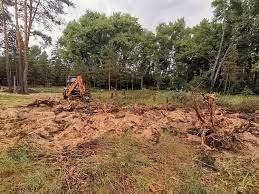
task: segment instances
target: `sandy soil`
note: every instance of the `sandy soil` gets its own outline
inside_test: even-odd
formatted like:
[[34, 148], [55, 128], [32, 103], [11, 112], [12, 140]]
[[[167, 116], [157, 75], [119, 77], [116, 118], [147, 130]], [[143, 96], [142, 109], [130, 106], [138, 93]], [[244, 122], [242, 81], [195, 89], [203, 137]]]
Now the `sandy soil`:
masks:
[[[31, 142], [47, 149], [55, 151], [70, 150], [105, 135], [111, 133], [119, 135], [130, 129], [137, 138], [144, 138], [148, 140], [152, 143], [159, 141], [159, 135], [166, 131], [180, 133], [186, 141], [199, 145], [201, 139], [195, 134], [189, 132], [204, 127], [197, 118], [194, 111], [188, 111], [181, 109], [175, 109], [171, 104], [163, 107], [157, 107], [141, 105], [129, 106], [120, 106], [103, 104], [91, 102], [87, 104], [76, 101], [70, 102], [58, 102], [52, 107], [42, 105], [38, 107], [37, 106], [10, 108], [1, 111], [0, 116], [0, 147], [4, 149], [24, 141]], [[259, 146], [258, 135], [258, 123], [255, 123], [256, 119], [256, 115], [249, 115], [229, 113], [222, 109], [217, 109], [215, 119], [215, 123], [216, 129], [219, 134], [231, 133], [234, 131], [243, 142], [246, 142], [246, 150], [259, 157], [258, 144]]]

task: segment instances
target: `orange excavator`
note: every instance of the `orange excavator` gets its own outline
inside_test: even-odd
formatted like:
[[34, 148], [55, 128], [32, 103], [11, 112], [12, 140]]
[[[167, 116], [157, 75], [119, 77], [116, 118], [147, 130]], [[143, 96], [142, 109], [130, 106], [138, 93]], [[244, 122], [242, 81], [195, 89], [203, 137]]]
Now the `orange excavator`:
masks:
[[90, 93], [88, 89], [85, 85], [81, 75], [77, 75], [79, 76], [69, 76], [66, 83], [66, 87], [64, 87], [64, 89], [63, 93], [64, 99], [81, 99], [85, 101], [89, 101], [90, 99]]

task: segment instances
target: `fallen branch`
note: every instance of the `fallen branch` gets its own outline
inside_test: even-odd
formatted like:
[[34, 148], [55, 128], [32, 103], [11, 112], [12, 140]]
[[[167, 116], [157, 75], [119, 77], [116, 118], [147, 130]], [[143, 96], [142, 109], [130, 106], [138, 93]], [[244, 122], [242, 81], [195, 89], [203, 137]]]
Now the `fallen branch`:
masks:
[[57, 103], [53, 100], [47, 99], [49, 100], [36, 100], [33, 102], [27, 105], [27, 107], [39, 107], [41, 105], [45, 105], [50, 107], [54, 107]]

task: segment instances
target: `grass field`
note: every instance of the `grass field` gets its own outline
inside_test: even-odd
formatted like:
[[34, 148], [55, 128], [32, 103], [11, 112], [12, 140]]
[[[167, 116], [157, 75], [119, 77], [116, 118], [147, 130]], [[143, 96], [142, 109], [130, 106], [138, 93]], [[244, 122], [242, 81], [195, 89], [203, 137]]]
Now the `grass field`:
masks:
[[[162, 91], [145, 90], [141, 91], [140, 90], [132, 91], [119, 91], [113, 92], [113, 98], [110, 91], [104, 90], [92, 90], [92, 95], [93, 99], [109, 103], [114, 103], [122, 105], [142, 104], [153, 105], [162, 105], [168, 102], [180, 108], [191, 108], [192, 104], [192, 94], [189, 92]], [[48, 98], [62, 99], [62, 94], [63, 88], [59, 87], [55, 87], [51, 88], [34, 88], [33, 90], [37, 92], [30, 95], [16, 95], [4, 93], [0, 93], [0, 106], [15, 106], [21, 104], [25, 104], [34, 99], [43, 97]], [[259, 96], [227, 95], [223, 95], [217, 94], [217, 105], [222, 107], [231, 111], [240, 112], [253, 112], [259, 109]], [[201, 94], [198, 99], [202, 100]]]
[[[259, 193], [258, 166], [258, 158], [235, 153], [221, 152], [211, 155], [201, 150], [199, 146], [188, 143], [181, 137], [181, 133], [176, 127], [162, 134], [158, 144], [134, 138], [130, 129], [125, 129], [123, 135], [109, 134], [92, 141], [83, 147], [69, 152], [58, 153], [36, 146], [29, 141], [25, 141], [6, 149], [0, 148], [0, 193], [78, 193], [79, 189], [91, 193], [188, 193], [192, 194], [207, 193]], [[155, 105], [159, 106], [169, 102], [179, 108], [191, 109], [192, 104], [192, 93], [179, 93], [172, 91], [153, 91], [152, 90], [117, 92], [112, 96], [110, 91], [92, 91], [93, 99], [104, 103], [124, 105], [141, 104]], [[39, 98], [53, 98], [57, 100], [62, 100], [62, 88], [53, 88], [47, 89], [37, 88], [35, 93], [28, 95], [21, 95], [0, 93], [0, 109], [5, 110], [11, 107], [11, 109], [27, 104]], [[217, 95], [217, 105], [232, 111], [252, 112], [259, 108], [259, 96], [245, 96]], [[1, 135], [1, 120], [0, 123], [0, 143], [5, 141]]]
[[[194, 149], [180, 141], [179, 137], [168, 134], [164, 134], [161, 138], [161, 143], [157, 145], [153, 145], [145, 141], [139, 141], [131, 137], [128, 133], [119, 138], [111, 137], [106, 137], [100, 140], [101, 147], [102, 151], [98, 151], [99, 148], [90, 149], [96, 153], [84, 157], [72, 156], [76, 158], [68, 158], [66, 162], [56, 163], [58, 161], [51, 162], [52, 155], [41, 149], [34, 148], [28, 144], [22, 144], [1, 153], [0, 158], [0, 176], [1, 180], [0, 193], [65, 193], [63, 192], [76, 193], [78, 184], [86, 191], [94, 193], [152, 193], [157, 192], [202, 194], [203, 193], [234, 193], [238, 192], [247, 193], [255, 193], [259, 192], [255, 161], [250, 159], [234, 158], [221, 154], [216, 162], [215, 158], [211, 157], [196, 149]], [[74, 182], [79, 180], [83, 182]]]

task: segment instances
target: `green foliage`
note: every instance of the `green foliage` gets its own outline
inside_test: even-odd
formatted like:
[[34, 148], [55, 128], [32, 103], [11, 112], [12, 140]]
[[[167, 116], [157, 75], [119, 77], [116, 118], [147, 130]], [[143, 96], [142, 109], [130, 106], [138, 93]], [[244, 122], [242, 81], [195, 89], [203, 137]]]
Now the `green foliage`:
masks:
[[[223, 75], [224, 85], [221, 89], [225, 92], [229, 91], [231, 93], [241, 93], [240, 87], [247, 85], [255, 91], [256, 91], [257, 81], [257, 75], [253, 76], [252, 68], [256, 62], [253, 58], [254, 51], [258, 50], [258, 38], [256, 38], [259, 32], [256, 9], [256, 0], [244, 0], [246, 1], [239, 0], [235, 1], [219, 0], [214, 0], [212, 4], [213, 5], [215, 18], [218, 21], [223, 21], [223, 26], [225, 33], [223, 44], [223, 47], [227, 48], [230, 44], [231, 46], [227, 54], [224, 50], [226, 57], [223, 62], [224, 68], [219, 71]], [[222, 86], [222, 78], [218, 77], [219, 90], [220, 88], [220, 83]], [[223, 57], [219, 58], [222, 59]]]
[[6, 79], [6, 74], [5, 69], [6, 71], [5, 67], [6, 69], [5, 61], [5, 57], [0, 56], [0, 85], [4, 85], [6, 82], [5, 77]]
[[40, 48], [38, 46], [34, 46], [29, 49], [28, 57], [28, 61], [30, 66], [29, 72], [28, 79], [30, 83], [35, 84], [43, 83], [47, 82], [46, 78], [50, 77], [49, 76], [45, 76], [49, 74], [50, 70], [48, 63], [48, 57], [46, 53], [47, 52], [42, 52]]
[[257, 96], [247, 96], [235, 95], [237, 96], [231, 95], [222, 95], [217, 98], [217, 103], [218, 105], [226, 108], [232, 111], [238, 112], [242, 112], [253, 113], [258, 109], [259, 109], [259, 100]]
[[[252, 72], [251, 68], [247, 70], [245, 75], [243, 70], [251, 61], [249, 51], [243, 48], [255, 50], [257, 43], [251, 31], [259, 27], [251, 21], [244, 27], [249, 29], [249, 33], [242, 37], [243, 22], [245, 17], [255, 18], [254, 13], [250, 9], [252, 1], [239, 2], [228, 2], [224, 0], [216, 0], [212, 2], [215, 13], [215, 21], [211, 22], [205, 19], [192, 28], [186, 26], [184, 18], [176, 20], [175, 22], [163, 23], [157, 26], [156, 30], [156, 34], [142, 29], [138, 23], [137, 19], [130, 16], [117, 13], [109, 17], [105, 15], [89, 11], [78, 21], [74, 21], [69, 24], [60, 40], [62, 44], [64, 57], [69, 60], [76, 62], [81, 61], [79, 70], [83, 71], [87, 76], [89, 82], [93, 82], [101, 87], [107, 87], [108, 77], [108, 71], [111, 75], [112, 83], [117, 90], [119, 82], [121, 87], [126, 88], [125, 82], [132, 84], [133, 88], [137, 85], [141, 87], [147, 86], [151, 88], [162, 89], [169, 88], [179, 90], [187, 90], [199, 81], [204, 82], [202, 86], [204, 89], [208, 89], [210, 84], [209, 76], [219, 47], [223, 25], [220, 21], [225, 20], [226, 36], [232, 37], [238, 40], [227, 55], [220, 72], [221, 77], [217, 81], [217, 90], [232, 93], [241, 93], [240, 88], [246, 84], [255, 90], [256, 76], [253, 81], [250, 76]], [[225, 51], [230, 41], [230, 38], [225, 38], [223, 45]], [[108, 65], [107, 61], [111, 60], [111, 56], [108, 52], [112, 52], [112, 63]], [[251, 39], [251, 44], [246, 43]]]
[[[142, 27], [138, 23], [136, 18], [129, 16], [131, 15], [117, 13], [109, 17], [95, 12], [87, 11], [85, 15], [80, 18], [78, 22], [76, 21], [69, 23], [65, 30], [63, 35], [60, 39], [60, 43], [64, 48], [62, 52], [65, 59], [75, 62], [80, 65], [80, 69], [82, 69], [89, 82], [92, 82], [98, 80], [104, 80], [108, 81], [108, 72], [112, 72], [112, 81], [117, 83], [117, 79], [122, 80], [130, 76], [130, 72], [134, 71], [132, 66], [135, 62], [140, 50], [136, 47], [141, 38]], [[111, 67], [107, 68], [107, 63], [111, 58], [111, 51], [113, 54]]]
[[209, 83], [208, 72], [204, 72], [206, 73], [203, 73], [199, 76], [194, 76], [192, 80], [189, 82], [189, 86], [192, 87], [197, 88], [195, 87], [199, 87], [201, 89], [206, 90], [206, 88], [208, 88]]
[[[39, 85], [63, 85], [68, 75], [82, 74], [90, 86], [108, 89], [109, 77], [112, 87], [118, 90], [127, 88], [138, 89], [142, 88], [187, 90], [202, 81], [201, 89], [234, 94], [240, 94], [245, 86], [249, 87], [253, 93], [258, 93], [258, 59], [259, 39], [258, 4], [256, 0], [212, 0], [212, 6], [215, 18], [211, 21], [204, 19], [194, 27], [188, 27], [183, 17], [174, 22], [162, 23], [157, 26], [155, 33], [146, 30], [139, 24], [138, 19], [127, 14], [115, 13], [111, 16], [88, 10], [80, 19], [69, 22], [55, 47], [52, 51], [50, 58], [38, 46], [32, 46], [29, 51], [29, 83], [34, 86]], [[6, 84], [5, 62], [4, 58], [0, 58], [0, 84]], [[10, 53], [12, 73], [16, 71], [16, 58]], [[213, 75], [217, 75], [214, 83]], [[65, 5], [70, 3], [66, 0]]]
[[0, 175], [1, 179], [0, 192], [3, 193], [29, 193], [33, 192], [42, 193], [60, 193], [62, 188], [62, 173], [55, 167], [48, 165], [43, 162], [35, 161], [34, 156], [35, 155], [39, 154], [39, 150], [34, 150], [34, 148], [26, 144], [22, 144], [15, 147], [11, 148], [5, 153], [0, 153]]
[[29, 64], [30, 65], [28, 78], [30, 83], [34, 86], [41, 85], [48, 86], [53, 85], [57, 86], [66, 84], [65, 83], [65, 82], [70, 70], [70, 67], [66, 64], [64, 63], [60, 57], [60, 53], [61, 51], [57, 48], [53, 49], [52, 52], [52, 57], [50, 61], [49, 62], [48, 56], [46, 52], [41, 50], [38, 46], [32, 46], [29, 50], [28, 58]]
[[[129, 189], [133, 189], [134, 191], [138, 191], [138, 189], [144, 189], [141, 191], [148, 191], [148, 187], [152, 180], [152, 177], [144, 177], [142, 173], [144, 173], [146, 168], [147, 168], [151, 165], [151, 161], [143, 153], [139, 152], [138, 141], [131, 136], [128, 130], [122, 137], [118, 138], [112, 140], [113, 145], [104, 156], [100, 156], [90, 157], [85, 160], [82, 166], [84, 172], [88, 178], [89, 182], [87, 186], [91, 191], [98, 192], [104, 191], [117, 192], [128, 192]], [[123, 181], [122, 184], [119, 180]]]
[[247, 86], [242, 90], [241, 94], [246, 96], [250, 95], [254, 95], [253, 91]]
[[7, 152], [7, 156], [16, 161], [22, 164], [30, 163], [33, 157], [30, 151], [30, 147], [27, 145], [24, 144], [20, 145], [16, 146], [18, 147], [14, 147], [8, 150]]
[[4, 93], [0, 93], [0, 107], [13, 107], [21, 105], [25, 105], [27, 103], [31, 102], [32, 100], [29, 96], [15, 95], [8, 94]]

